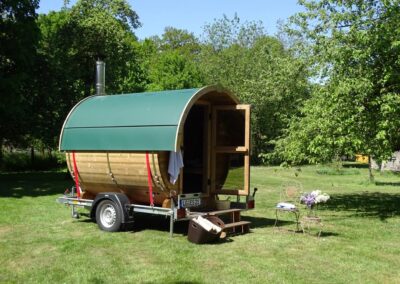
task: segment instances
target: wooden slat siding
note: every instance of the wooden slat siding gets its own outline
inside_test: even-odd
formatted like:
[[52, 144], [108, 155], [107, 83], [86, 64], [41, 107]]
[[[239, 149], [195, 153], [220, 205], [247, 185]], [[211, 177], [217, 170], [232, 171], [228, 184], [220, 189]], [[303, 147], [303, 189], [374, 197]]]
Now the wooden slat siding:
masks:
[[[146, 187], [128, 187], [126, 188], [126, 192], [127, 196], [136, 202], [140, 203], [149, 204], [149, 193], [147, 185]], [[167, 198], [169, 197], [169, 193], [164, 192], [160, 191], [154, 191], [154, 189], [153, 188], [154, 200], [155, 204], [162, 205], [163, 201]]]
[[157, 155], [158, 165], [158, 170], [160, 178], [163, 184], [165, 189], [171, 189], [169, 190], [175, 189], [175, 187], [170, 185], [168, 181], [169, 176], [168, 175], [168, 174], [169, 153], [169, 152], [164, 151], [162, 152], [156, 152], [158, 153], [153, 155]]
[[[100, 192], [124, 192], [134, 202], [147, 204], [149, 199], [148, 192], [147, 170], [145, 162], [145, 153], [142, 152], [138, 153], [109, 153], [107, 158], [107, 152], [76, 152], [76, 158], [79, 172], [79, 176], [82, 189], [87, 191], [87, 195], [93, 197]], [[168, 152], [156, 152], [154, 155], [154, 164], [151, 160], [151, 166], [153, 175], [158, 174], [160, 183], [168, 192], [163, 192], [162, 188], [157, 184], [152, 185], [155, 195], [154, 200], [159, 206], [169, 195], [169, 190], [177, 185], [170, 187], [170, 182], [166, 183], [168, 175]], [[67, 152], [67, 165], [70, 171], [72, 170], [72, 161], [71, 154]], [[111, 171], [115, 181], [113, 181], [109, 171]]]
[[[156, 188], [156, 191], [168, 191], [163, 178], [160, 172], [160, 161], [159, 156], [160, 158], [160, 152], [158, 153], [154, 153], [154, 151], [151, 155], [151, 167], [153, 175], [153, 179], [155, 183], [154, 187]], [[166, 162], [166, 161], [167, 160], [163, 161]]]
[[[66, 153], [66, 156], [67, 166], [73, 180], [73, 164], [72, 153]], [[82, 177], [79, 170], [79, 166], [78, 169], [78, 173], [79, 185], [82, 190], [86, 190], [87, 186], [86, 187], [85, 181]], [[75, 158], [78, 165], [78, 160], [80, 160], [77, 156], [79, 155], [75, 155]]]

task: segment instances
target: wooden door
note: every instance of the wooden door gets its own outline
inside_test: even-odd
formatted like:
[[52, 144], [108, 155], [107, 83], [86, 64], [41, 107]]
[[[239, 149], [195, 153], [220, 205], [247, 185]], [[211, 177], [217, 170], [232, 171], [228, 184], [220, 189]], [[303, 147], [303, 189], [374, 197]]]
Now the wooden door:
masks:
[[[249, 195], [250, 179], [250, 105], [243, 105], [213, 106], [211, 118], [212, 122], [211, 145], [211, 192], [215, 194], [222, 194], [244, 196]], [[226, 169], [228, 166], [228, 172]]]

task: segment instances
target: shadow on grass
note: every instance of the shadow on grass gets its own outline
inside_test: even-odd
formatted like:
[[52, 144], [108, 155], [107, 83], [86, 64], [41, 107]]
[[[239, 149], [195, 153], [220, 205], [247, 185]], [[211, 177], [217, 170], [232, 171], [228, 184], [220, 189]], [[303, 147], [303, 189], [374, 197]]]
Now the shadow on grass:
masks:
[[[170, 223], [169, 218], [165, 218], [164, 216], [160, 216], [144, 214], [135, 214], [135, 221], [132, 227], [127, 230], [133, 233], [139, 232], [145, 230], [149, 230], [162, 231], [169, 235], [170, 226], [169, 228]], [[174, 235], [188, 236], [189, 220], [174, 222], [174, 232], [173, 230]], [[220, 239], [214, 242], [206, 243], [204, 245], [218, 245], [234, 241], [230, 238], [235, 235], [231, 235], [223, 239]]]
[[[135, 224], [133, 228], [134, 232], [145, 230], [154, 230], [165, 231], [169, 232], [169, 223], [170, 225], [169, 216], [167, 219], [163, 216], [151, 215], [145, 214], [135, 213]], [[251, 223], [250, 228], [256, 228], [265, 227], [274, 225], [275, 220], [270, 219], [266, 218], [256, 217], [242, 216], [242, 221], [250, 221]], [[174, 233], [185, 235], [187, 235], [188, 231], [188, 227], [189, 221], [184, 221], [174, 222]], [[288, 221], [281, 221], [281, 225], [288, 224], [294, 224], [294, 222]], [[224, 216], [219, 216], [224, 222], [228, 222]]]
[[[275, 219], [271, 219], [262, 217], [242, 216], [242, 220], [251, 222], [251, 228], [256, 228], [273, 227], [275, 223]], [[279, 220], [279, 225], [295, 224], [295, 222], [282, 220]]]
[[[135, 232], [146, 230], [153, 230], [169, 232], [170, 228], [170, 222], [169, 217], [153, 215], [145, 214], [135, 213], [135, 221], [132, 230]], [[188, 231], [188, 225], [189, 221], [180, 221], [174, 223], [174, 234], [187, 235]]]
[[377, 217], [383, 220], [391, 217], [400, 215], [400, 194], [393, 194], [377, 192], [363, 192], [365, 193], [351, 194], [339, 194], [331, 195], [331, 199], [324, 206], [320, 207], [321, 210], [344, 211], [352, 212], [352, 216], [371, 217]]
[[[160, 231], [169, 234], [170, 227], [170, 223], [169, 219], [164, 216], [151, 215], [147, 214], [135, 213], [135, 222], [124, 230], [133, 233], [149, 230]], [[252, 222], [249, 233], [251, 233], [251, 229], [270, 226], [271, 228], [274, 224], [275, 220], [269, 219], [268, 218], [252, 217], [243, 216], [242, 220], [248, 221]], [[178, 235], [187, 236], [188, 234], [189, 220], [174, 222], [174, 235]], [[226, 239], [222, 239], [217, 242], [212, 243], [208, 243], [208, 245], [216, 245], [220, 244], [235, 241], [230, 237], [234, 237], [242, 234], [238, 233], [231, 233]], [[79, 222], [86, 223], [93, 223], [96, 222], [89, 218], [89, 216], [83, 213], [83, 218], [79, 219]], [[295, 226], [295, 222], [289, 221], [280, 221], [278, 226], [291, 225]]]
[[[170, 224], [169, 217], [167, 218], [164, 216], [151, 215], [147, 214], [135, 213], [135, 222], [131, 225], [127, 225], [129, 226], [122, 231], [130, 231], [133, 233], [148, 230], [164, 231], [169, 233], [170, 228], [169, 226]], [[188, 221], [174, 222], [174, 234], [187, 235], [188, 231]], [[79, 222], [84, 223], [96, 223], [96, 221], [90, 218], [89, 214], [81, 214], [83, 216], [79, 220]]]
[[36, 197], [50, 195], [63, 194], [66, 188], [72, 185], [72, 178], [64, 172], [28, 172], [24, 173], [0, 173], [0, 197], [21, 198], [25, 196]]
[[335, 232], [325, 231], [322, 230], [320, 237], [320, 238], [329, 237], [335, 236], [339, 236], [339, 234]]
[[200, 284], [204, 282], [192, 281], [178, 281], [173, 283], [180, 284]]
[[382, 186], [400, 186], [400, 182], [383, 182], [377, 181], [376, 180], [375, 185]]
[[345, 168], [368, 168], [369, 166], [369, 165], [364, 163], [350, 162], [346, 162], [345, 164], [344, 162], [342, 166]]

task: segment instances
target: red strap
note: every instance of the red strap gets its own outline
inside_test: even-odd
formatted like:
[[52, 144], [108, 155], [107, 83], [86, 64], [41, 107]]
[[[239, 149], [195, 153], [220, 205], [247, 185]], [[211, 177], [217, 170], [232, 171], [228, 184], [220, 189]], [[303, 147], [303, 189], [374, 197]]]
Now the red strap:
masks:
[[152, 206], [154, 206], [153, 193], [152, 182], [151, 175], [151, 171], [149, 159], [149, 154], [146, 150], [146, 163], [148, 179], [149, 194], [150, 204]]
[[75, 180], [75, 185], [76, 189], [77, 197], [80, 198], [80, 191], [78, 175], [79, 175], [77, 166], [76, 161], [75, 155], [75, 151], [72, 151], [73, 167], [73, 172]]

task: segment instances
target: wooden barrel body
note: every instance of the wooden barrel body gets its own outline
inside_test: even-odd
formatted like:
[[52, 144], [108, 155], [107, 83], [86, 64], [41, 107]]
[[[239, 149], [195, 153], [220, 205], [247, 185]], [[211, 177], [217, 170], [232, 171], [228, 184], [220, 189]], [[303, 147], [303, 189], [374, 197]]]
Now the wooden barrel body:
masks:
[[[86, 199], [94, 199], [97, 194], [103, 192], [117, 192], [126, 194], [132, 203], [149, 204], [149, 192], [148, 177], [146, 161], [146, 154], [143, 152], [76, 152], [75, 156], [78, 172], [80, 186], [83, 192], [82, 197]], [[182, 180], [180, 179], [174, 184], [170, 183], [168, 171], [169, 155], [169, 151], [161, 151], [159, 152], [150, 152], [149, 157], [154, 198], [154, 204], [158, 206], [162, 205], [164, 201], [170, 197], [170, 192], [174, 190], [174, 194], [184, 194], [186, 190], [181, 187]], [[224, 183], [229, 169], [228, 161], [222, 160], [217, 162], [216, 175], [216, 183], [218, 187]], [[68, 168], [73, 177], [73, 156], [71, 152], [67, 152], [66, 157]]]
[[[133, 203], [149, 204], [149, 195], [148, 176], [146, 162], [146, 154], [142, 152], [76, 152], [75, 156], [79, 177], [80, 186], [83, 191], [83, 198], [92, 199], [99, 193], [104, 192], [118, 192], [126, 194]], [[168, 170], [169, 152], [157, 152], [149, 153], [149, 158], [152, 177], [152, 182], [155, 205], [161, 205], [170, 195], [171, 190], [179, 191], [179, 181], [174, 185], [169, 182]], [[69, 171], [73, 176], [73, 160], [72, 153], [66, 152], [66, 158]]]

